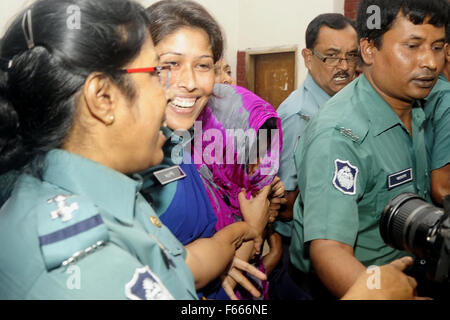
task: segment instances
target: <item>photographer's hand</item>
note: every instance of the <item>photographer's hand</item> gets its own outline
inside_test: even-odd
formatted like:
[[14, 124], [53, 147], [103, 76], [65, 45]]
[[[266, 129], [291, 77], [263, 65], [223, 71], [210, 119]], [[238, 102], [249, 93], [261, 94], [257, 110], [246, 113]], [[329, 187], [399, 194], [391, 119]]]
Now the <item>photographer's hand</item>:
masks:
[[364, 272], [342, 298], [342, 300], [430, 300], [430, 298], [418, 297], [416, 293], [417, 281], [413, 278], [408, 276], [402, 272], [404, 270], [413, 263], [413, 259], [410, 257], [404, 257], [394, 261], [389, 264], [380, 267], [379, 271], [380, 283], [379, 288], [369, 288], [370, 277], [375, 276], [370, 273]]

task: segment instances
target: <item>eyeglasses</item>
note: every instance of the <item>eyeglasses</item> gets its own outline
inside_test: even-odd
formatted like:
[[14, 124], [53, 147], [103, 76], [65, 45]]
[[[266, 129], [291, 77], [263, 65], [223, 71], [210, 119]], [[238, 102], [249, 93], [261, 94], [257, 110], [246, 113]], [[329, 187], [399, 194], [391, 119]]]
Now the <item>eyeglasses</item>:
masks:
[[345, 58], [337, 57], [325, 56], [319, 53], [314, 50], [312, 50], [313, 54], [317, 57], [324, 63], [330, 66], [335, 67], [339, 65], [345, 60], [348, 64], [353, 66], [357, 64], [359, 57], [356, 53], [354, 54], [350, 54]]
[[160, 84], [166, 89], [170, 86], [171, 72], [171, 66], [169, 65], [163, 65], [165, 66], [161, 66], [142, 68], [136, 68], [122, 69], [118, 71], [125, 74], [142, 73], [148, 73], [153, 76], [158, 76]]

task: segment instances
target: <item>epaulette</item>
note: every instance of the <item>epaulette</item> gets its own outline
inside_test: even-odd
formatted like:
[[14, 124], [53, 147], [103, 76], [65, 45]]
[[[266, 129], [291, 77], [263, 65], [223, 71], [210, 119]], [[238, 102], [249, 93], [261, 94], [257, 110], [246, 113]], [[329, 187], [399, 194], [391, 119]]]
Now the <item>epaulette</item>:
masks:
[[361, 144], [367, 136], [369, 129], [369, 121], [359, 112], [351, 112], [348, 114], [343, 116], [341, 120], [337, 124], [335, 128], [341, 135], [346, 137], [350, 139], [357, 144]]
[[65, 194], [59, 194], [47, 199], [43, 199], [41, 204], [36, 207], [36, 211], [38, 216], [38, 232], [41, 251], [48, 272], [53, 269], [73, 263], [102, 246], [109, 240], [108, 230], [98, 210], [92, 202], [77, 195]]

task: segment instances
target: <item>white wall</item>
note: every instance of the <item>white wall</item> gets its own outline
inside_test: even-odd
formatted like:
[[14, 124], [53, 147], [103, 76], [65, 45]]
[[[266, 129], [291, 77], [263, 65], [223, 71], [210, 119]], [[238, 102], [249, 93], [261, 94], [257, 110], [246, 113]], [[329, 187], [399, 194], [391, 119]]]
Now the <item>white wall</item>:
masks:
[[15, 16], [23, 9], [24, 9], [27, 4], [33, 2], [32, 0], [0, 0], [0, 37], [3, 36], [3, 35], [6, 30], [6, 28]]
[[[226, 37], [226, 47], [225, 56], [235, 72], [236, 69], [236, 55], [238, 50], [269, 48], [281, 46], [298, 46], [300, 52], [305, 45], [304, 34], [309, 23], [314, 17], [322, 13], [333, 12], [344, 13], [344, 0], [252, 0], [197, 0], [216, 18], [221, 25]], [[4, 33], [6, 26], [17, 13], [28, 3], [33, 0], [0, 0], [0, 36]], [[298, 83], [301, 84], [306, 75], [306, 70], [300, 55], [299, 58]], [[158, 0], [137, 0], [145, 6], [149, 6]]]

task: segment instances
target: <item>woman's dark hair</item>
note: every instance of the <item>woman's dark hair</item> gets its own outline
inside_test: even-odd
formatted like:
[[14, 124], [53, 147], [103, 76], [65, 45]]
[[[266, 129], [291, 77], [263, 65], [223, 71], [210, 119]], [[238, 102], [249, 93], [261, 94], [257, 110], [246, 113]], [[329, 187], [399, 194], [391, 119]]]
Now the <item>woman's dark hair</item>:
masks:
[[220, 26], [204, 7], [195, 2], [186, 0], [162, 0], [154, 4], [146, 9], [150, 23], [150, 32], [155, 45], [174, 32], [183, 27], [191, 27], [203, 29], [208, 34], [210, 41], [213, 54], [214, 62], [217, 62], [223, 56], [223, 38]]
[[[449, 7], [448, 0], [362, 0], [359, 5], [357, 19], [357, 30], [359, 39], [367, 38], [369, 41], [373, 41], [377, 48], [381, 48], [383, 35], [391, 29], [399, 13], [400, 12], [412, 22], [417, 25], [422, 24], [428, 19], [427, 23], [437, 27], [446, 27], [449, 17]], [[379, 12], [380, 20], [378, 25], [374, 23], [368, 23], [369, 19]], [[374, 10], [371, 10], [371, 5]]]
[[[90, 73], [97, 72], [103, 73], [118, 85], [121, 90], [131, 99], [134, 94], [134, 87], [131, 81], [117, 71], [135, 58], [139, 53], [148, 36], [148, 21], [143, 7], [134, 2], [126, 0], [38, 0], [18, 16], [10, 26], [1, 42], [0, 49], [1, 64], [0, 79], [0, 173], [15, 169], [20, 169], [36, 157], [62, 145], [73, 123], [79, 92]], [[26, 40], [25, 32], [29, 40], [32, 36], [31, 46]]]
[[326, 14], [322, 14], [318, 16], [310, 22], [308, 26], [305, 34], [306, 42], [306, 47], [311, 50], [316, 46], [319, 33], [321, 28], [325, 26], [335, 30], [342, 30], [350, 26], [356, 30], [355, 22], [347, 17], [341, 14], [335, 13], [328, 13]]

